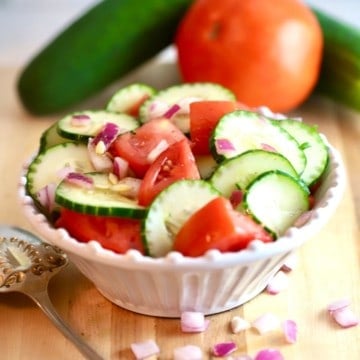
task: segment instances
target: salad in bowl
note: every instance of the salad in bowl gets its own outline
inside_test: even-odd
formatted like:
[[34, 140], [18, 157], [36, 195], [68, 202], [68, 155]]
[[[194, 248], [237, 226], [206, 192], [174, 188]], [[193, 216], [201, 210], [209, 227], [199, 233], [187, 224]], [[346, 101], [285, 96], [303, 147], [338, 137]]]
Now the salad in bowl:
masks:
[[157, 90], [143, 83], [134, 83], [117, 91], [104, 109], [71, 113], [52, 124], [41, 136], [38, 151], [24, 168], [20, 188], [25, 214], [44, 240], [62, 248], [74, 263], [110, 301], [136, 312], [157, 316], [178, 317], [184, 311], [200, 311], [211, 314], [236, 307], [256, 296], [281, 267], [287, 257], [306, 240], [316, 234], [329, 219], [341, 197], [344, 184], [344, 170], [339, 154], [316, 128], [299, 119], [273, 113], [267, 108], [251, 109], [238, 102], [231, 91], [217, 84], [209, 83], [180, 84]]

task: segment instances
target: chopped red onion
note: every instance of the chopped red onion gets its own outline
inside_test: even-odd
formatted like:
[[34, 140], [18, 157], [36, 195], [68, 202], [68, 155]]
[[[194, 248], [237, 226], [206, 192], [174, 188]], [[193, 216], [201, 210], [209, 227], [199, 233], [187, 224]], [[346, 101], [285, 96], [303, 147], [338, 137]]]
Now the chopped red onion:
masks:
[[91, 121], [91, 119], [89, 115], [85, 114], [73, 114], [71, 118], [71, 125], [76, 127], [80, 127], [89, 125]]
[[145, 359], [151, 356], [152, 356], [156, 355], [160, 353], [160, 350], [158, 346], [155, 341], [150, 339], [150, 340], [145, 341], [143, 342], [133, 343], [130, 345], [131, 349], [134, 354], [136, 359], [139, 360]]
[[161, 116], [167, 119], [171, 119], [180, 109], [180, 106], [177, 104], [175, 104], [173, 105]]
[[223, 357], [228, 355], [237, 350], [237, 346], [235, 342], [231, 341], [227, 341], [229, 342], [218, 343], [212, 346], [212, 347], [211, 351], [214, 356], [218, 356]]
[[215, 141], [215, 145], [216, 151], [218, 154], [227, 154], [235, 150], [235, 148], [233, 144], [230, 140], [226, 139], [218, 139]]
[[209, 324], [209, 321], [205, 319], [204, 313], [198, 312], [186, 311], [181, 314], [180, 324], [181, 326], [181, 330], [184, 332], [202, 332], [206, 330]]
[[284, 358], [280, 351], [275, 349], [263, 349], [258, 352], [255, 357], [254, 360], [284, 360]]
[[120, 157], [115, 157], [113, 160], [113, 173], [118, 177], [116, 178], [121, 179], [125, 178], [128, 174], [129, 170], [129, 165], [128, 161]]
[[117, 137], [119, 133], [119, 126], [113, 123], [106, 123], [100, 132], [91, 140], [92, 144], [96, 148], [98, 144], [102, 145], [104, 149], [102, 153], [103, 153], [108, 150], [108, 149]]
[[243, 192], [240, 190], [234, 190], [231, 194], [229, 200], [230, 198], [231, 205], [232, 203], [233, 208], [237, 208], [241, 203], [243, 199]]
[[39, 202], [47, 211], [51, 212], [54, 210], [55, 204], [55, 194], [56, 184], [52, 183], [50, 183], [42, 188], [37, 192], [36, 197]]
[[70, 172], [65, 178], [64, 180], [69, 183], [80, 187], [89, 189], [93, 188], [94, 183], [92, 178], [81, 173], [75, 172]]
[[118, 191], [122, 195], [129, 198], [133, 199], [137, 199], [141, 184], [141, 179], [130, 177], [125, 177], [117, 182], [117, 183], [110, 188], [114, 191]]
[[290, 343], [291, 344], [295, 343], [297, 339], [297, 335], [298, 331], [296, 322], [292, 320], [288, 319], [288, 320], [283, 321], [282, 326], [286, 342]]
[[277, 152], [276, 147], [275, 149], [272, 145], [264, 143], [261, 143], [261, 149], [269, 152]]
[[270, 295], [275, 295], [277, 294], [288, 287], [288, 277], [285, 272], [284, 272], [280, 270], [271, 278], [266, 288], [267, 293], [272, 294]]
[[358, 325], [360, 320], [358, 316], [354, 314], [350, 307], [350, 301], [347, 299], [343, 299], [335, 301], [328, 305], [327, 309], [330, 315], [337, 323], [339, 325], [344, 328], [352, 327]]
[[279, 328], [280, 324], [279, 320], [274, 314], [270, 313], [266, 313], [255, 319], [252, 323], [252, 327], [254, 327], [261, 335]]
[[37, 191], [36, 196], [37, 201], [45, 208], [46, 208], [47, 210], [49, 201], [48, 192], [48, 185], [45, 186]]
[[271, 117], [275, 114], [266, 106], [260, 106], [256, 108], [256, 110], [259, 114], [269, 117]]
[[169, 143], [164, 139], [161, 139], [159, 143], [150, 151], [147, 157], [147, 160], [149, 164], [153, 163], [158, 156], [169, 147]]
[[234, 316], [231, 320], [230, 324], [232, 332], [235, 334], [250, 328], [251, 326], [251, 325], [248, 321], [244, 319], [239, 316]]
[[63, 179], [70, 173], [75, 171], [76, 170], [71, 167], [72, 166], [67, 165], [65, 166], [58, 171], [57, 174], [58, 178], [62, 180]]
[[173, 350], [173, 360], [202, 360], [203, 358], [202, 350], [198, 346], [192, 345], [185, 345], [187, 346], [178, 347]]
[[169, 105], [167, 103], [160, 101], [155, 101], [151, 103], [148, 109], [147, 118], [147, 120], [149, 120], [157, 118], [162, 117], [165, 112], [169, 109]]
[[286, 116], [282, 114], [278, 113], [275, 113], [271, 111], [268, 107], [264, 106], [261, 106], [257, 108], [256, 111], [262, 115], [269, 117], [273, 119], [279, 120], [286, 119]]
[[357, 326], [359, 323], [359, 317], [355, 315], [353, 311], [348, 307], [341, 309], [332, 312], [331, 315], [333, 318], [341, 327], [346, 328]]

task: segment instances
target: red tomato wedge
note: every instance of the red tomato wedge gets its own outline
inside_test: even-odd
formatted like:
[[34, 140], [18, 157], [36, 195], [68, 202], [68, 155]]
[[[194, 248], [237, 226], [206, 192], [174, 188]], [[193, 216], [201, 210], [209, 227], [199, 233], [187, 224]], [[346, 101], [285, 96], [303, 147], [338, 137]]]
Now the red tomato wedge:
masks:
[[88, 242], [91, 240], [96, 240], [105, 248], [121, 254], [131, 249], [135, 249], [144, 254], [144, 249], [140, 234], [141, 228], [141, 224], [139, 220], [126, 218], [89, 215], [62, 208], [60, 216], [56, 223], [56, 227], [62, 227], [66, 229], [71, 236], [82, 242]]
[[264, 242], [270, 242], [274, 240], [269, 233], [265, 231], [263, 227], [248, 216], [233, 209], [229, 201], [226, 198], [218, 197], [211, 201], [191, 216], [182, 227], [175, 238], [174, 245], [174, 250], [180, 252], [184, 255], [194, 257], [203, 255], [208, 250], [213, 249], [217, 249], [222, 252], [238, 251], [245, 248], [253, 239], [258, 239]]
[[240, 103], [229, 101], [223, 101], [210, 100], [204, 101], [194, 102], [190, 104], [190, 137], [193, 144], [192, 150], [195, 155], [206, 155], [210, 154], [209, 139], [216, 125], [222, 116], [230, 112], [241, 109], [248, 109], [246, 106]]
[[133, 132], [128, 132], [119, 136], [112, 145], [110, 152], [113, 156], [118, 156], [128, 161], [130, 167], [138, 177], [142, 178], [153, 161], [149, 157], [153, 150], [158, 146], [161, 141], [170, 145], [181, 140], [186, 138], [182, 131], [167, 119], [160, 118], [152, 120], [144, 124]]
[[142, 181], [139, 192], [138, 201], [140, 205], [146, 206], [150, 204], [155, 197], [155, 196], [172, 183], [181, 179], [200, 179], [200, 175], [192, 152], [188, 140], [185, 139], [171, 145], [168, 149], [161, 153], [151, 165], [147, 171]]

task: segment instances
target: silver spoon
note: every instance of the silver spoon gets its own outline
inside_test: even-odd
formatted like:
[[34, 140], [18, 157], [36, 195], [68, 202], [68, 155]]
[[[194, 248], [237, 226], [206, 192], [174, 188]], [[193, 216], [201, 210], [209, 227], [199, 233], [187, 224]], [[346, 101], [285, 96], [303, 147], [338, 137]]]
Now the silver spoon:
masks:
[[11, 226], [0, 225], [0, 292], [20, 292], [26, 294], [38, 305], [65, 337], [72, 341], [77, 348], [87, 359], [100, 360], [102, 359], [84, 340], [69, 327], [59, 315], [51, 303], [47, 290], [50, 279], [68, 264], [68, 259], [65, 253], [58, 248], [45, 243], [29, 232], [20, 228]]

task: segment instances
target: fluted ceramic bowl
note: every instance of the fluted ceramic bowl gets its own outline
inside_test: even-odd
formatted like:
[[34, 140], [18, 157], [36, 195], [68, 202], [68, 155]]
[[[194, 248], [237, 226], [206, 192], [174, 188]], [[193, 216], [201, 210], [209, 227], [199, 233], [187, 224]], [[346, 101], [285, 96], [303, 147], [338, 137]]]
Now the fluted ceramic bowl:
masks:
[[[272, 277], [283, 265], [287, 257], [306, 241], [311, 238], [316, 241], [315, 236], [326, 223], [334, 212], [342, 196], [345, 182], [345, 173], [340, 154], [329, 144], [330, 160], [328, 170], [316, 195], [316, 202], [310, 218], [303, 226], [289, 228], [287, 232], [275, 242], [265, 244], [259, 241], [253, 241], [246, 250], [226, 254], [215, 250], [208, 251], [204, 256], [196, 258], [186, 257], [174, 251], [162, 258], [153, 258], [145, 256], [132, 249], [123, 255], [104, 249], [97, 241], [82, 243], [71, 237], [64, 228], [55, 229], [35, 207], [32, 199], [25, 192], [26, 177], [22, 176], [19, 188], [20, 196], [25, 215], [36, 231], [45, 241], [64, 250], [75, 266], [90, 280], [104, 297], [123, 308], [139, 313], [163, 317], [179, 317], [183, 311], [200, 311], [207, 315], [225, 311], [237, 307], [250, 300], [263, 291]], [[27, 173], [25, 165], [23, 174]]]

